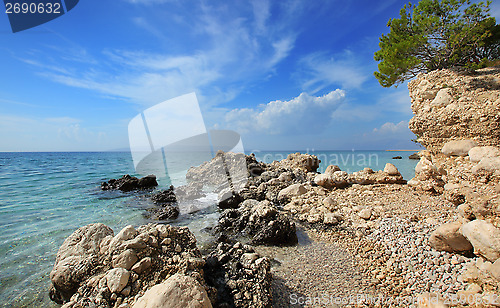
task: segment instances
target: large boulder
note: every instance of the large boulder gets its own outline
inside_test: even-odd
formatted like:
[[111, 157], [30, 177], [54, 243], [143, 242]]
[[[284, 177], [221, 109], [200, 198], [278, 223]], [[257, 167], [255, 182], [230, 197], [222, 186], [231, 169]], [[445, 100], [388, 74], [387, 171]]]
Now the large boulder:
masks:
[[81, 281], [86, 277], [93, 274], [100, 259], [99, 255], [101, 242], [108, 236], [114, 235], [112, 229], [100, 223], [85, 226], [78, 229], [65, 240], [59, 249], [56, 258], [55, 264], [50, 274], [50, 278], [53, 285], [50, 292], [50, 298], [58, 303], [66, 302], [77, 290]]
[[445, 144], [442, 149], [442, 153], [448, 156], [467, 156], [469, 152], [472, 148], [476, 147], [476, 142], [472, 140], [453, 140], [455, 141], [450, 141]]
[[456, 252], [463, 252], [472, 250], [473, 248], [471, 244], [459, 231], [462, 224], [459, 222], [450, 222], [442, 225], [432, 232], [429, 241], [429, 245], [433, 248], [439, 251]]
[[392, 163], [387, 163], [384, 168], [384, 172], [388, 174], [393, 176], [400, 175], [400, 173], [395, 165], [391, 164]]
[[177, 273], [171, 276], [161, 284], [157, 284], [147, 291], [145, 293], [132, 307], [135, 308], [165, 308], [178, 307], [201, 308], [211, 308], [212, 306], [205, 289], [199, 282], [192, 277]]
[[491, 262], [495, 262], [496, 260], [500, 258], [500, 229], [496, 228], [495, 226], [484, 220], [477, 219], [462, 225], [461, 229], [461, 233], [467, 238], [474, 248], [474, 253], [482, 256]]

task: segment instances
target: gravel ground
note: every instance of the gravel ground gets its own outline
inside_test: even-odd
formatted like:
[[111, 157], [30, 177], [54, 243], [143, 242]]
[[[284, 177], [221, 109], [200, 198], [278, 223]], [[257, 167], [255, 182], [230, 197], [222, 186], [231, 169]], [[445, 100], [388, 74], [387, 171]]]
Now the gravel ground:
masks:
[[[435, 251], [429, 246], [427, 241], [431, 232], [441, 224], [453, 218], [453, 205], [439, 197], [418, 193], [404, 185], [385, 185], [356, 187], [331, 192], [330, 196], [343, 201], [349, 215], [341, 226], [327, 227], [319, 224], [311, 225], [304, 223], [305, 228], [298, 227], [299, 245], [292, 247], [257, 247], [258, 252], [276, 260], [273, 272], [275, 278], [273, 294], [275, 307], [411, 307], [411, 301], [424, 292], [436, 292], [446, 299], [466, 289], [467, 284], [461, 281], [460, 275], [469, 263], [475, 262], [476, 258]], [[360, 209], [371, 206], [377, 206], [377, 215], [364, 223], [356, 216]], [[360, 297], [369, 298], [359, 305], [338, 304], [339, 299], [347, 300]]]

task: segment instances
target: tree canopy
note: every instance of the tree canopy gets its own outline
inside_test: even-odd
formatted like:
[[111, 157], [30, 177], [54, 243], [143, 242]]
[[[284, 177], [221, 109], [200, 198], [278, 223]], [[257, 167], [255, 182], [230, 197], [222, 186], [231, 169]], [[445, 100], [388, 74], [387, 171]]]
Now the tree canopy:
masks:
[[500, 25], [496, 25], [496, 20], [488, 14], [490, 1], [486, 2], [472, 3], [468, 0], [422, 0], [415, 6], [409, 3], [400, 9], [400, 19], [390, 19], [388, 23], [390, 31], [387, 35], [382, 34], [379, 45], [380, 50], [375, 52], [374, 59], [379, 62], [378, 71], [374, 73], [380, 84], [385, 87], [389, 87], [415, 77], [418, 73], [456, 66], [476, 65], [482, 61], [497, 59], [500, 57]]

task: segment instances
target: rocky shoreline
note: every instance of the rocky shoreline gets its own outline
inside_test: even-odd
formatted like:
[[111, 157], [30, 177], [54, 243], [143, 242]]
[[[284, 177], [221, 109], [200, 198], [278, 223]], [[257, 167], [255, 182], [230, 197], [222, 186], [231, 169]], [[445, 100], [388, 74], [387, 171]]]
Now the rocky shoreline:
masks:
[[[267, 164], [257, 161], [254, 156], [219, 152], [213, 160], [190, 169], [186, 176], [190, 184], [180, 189], [176, 199], [173, 187], [152, 196], [159, 208], [153, 211], [153, 217], [175, 219], [178, 200], [201, 195], [205, 185], [211, 185], [219, 195], [220, 218], [217, 225], [207, 229], [217, 240], [202, 254], [196, 245], [196, 240], [188, 229], [161, 223], [125, 228], [115, 235], [112, 230], [101, 224], [88, 225], [77, 230], [60, 247], [51, 276], [51, 299], [69, 307], [253, 307], [500, 307], [500, 152], [499, 148], [500, 98], [500, 68], [487, 68], [472, 75], [446, 69], [419, 76], [408, 85], [415, 115], [409, 126], [427, 149], [411, 157], [418, 160], [414, 178], [407, 183], [394, 165], [388, 163], [383, 170], [375, 171], [369, 168], [349, 174], [332, 165], [322, 174], [317, 172], [320, 161], [313, 155], [294, 153], [283, 160]], [[238, 171], [225, 164], [244, 160], [246, 177], [227, 182], [228, 177]], [[111, 180], [102, 189], [120, 189], [124, 180]], [[131, 179], [135, 183], [144, 183], [143, 179]], [[151, 175], [146, 182], [153, 183]]]

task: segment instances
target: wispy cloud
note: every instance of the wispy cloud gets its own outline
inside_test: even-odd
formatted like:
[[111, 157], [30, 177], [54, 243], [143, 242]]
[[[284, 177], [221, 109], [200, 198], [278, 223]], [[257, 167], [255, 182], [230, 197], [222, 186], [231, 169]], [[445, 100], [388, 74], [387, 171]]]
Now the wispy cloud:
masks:
[[315, 93], [325, 88], [333, 86], [340, 86], [347, 89], [354, 88], [359, 88], [368, 78], [371, 72], [364, 70], [363, 67], [352, 52], [347, 50], [342, 53], [333, 55], [323, 52], [310, 54], [301, 59], [300, 64], [301, 68], [298, 77], [301, 81], [303, 89]]
[[308, 134], [320, 132], [331, 122], [331, 115], [345, 99], [345, 91], [337, 89], [325, 95], [317, 97], [302, 93], [299, 96], [287, 101], [276, 100], [268, 103], [259, 105], [258, 108], [247, 108], [235, 109], [228, 112], [225, 117], [226, 125], [242, 133], [249, 132], [255, 132], [271, 134], [279, 134], [283, 133], [292, 134]]
[[[91, 56], [87, 51], [81, 51], [73, 58], [61, 57], [65, 65], [49, 65], [42, 56], [22, 61], [41, 69], [39, 75], [65, 85], [96, 91], [104, 95], [114, 96], [147, 106], [195, 90], [208, 106], [223, 103], [220, 98], [233, 98], [247, 86], [262, 80], [275, 73], [276, 68], [293, 50], [297, 34], [287, 28], [285, 20], [271, 20], [271, 3], [264, 0], [252, 1], [252, 6], [245, 11], [230, 5], [211, 6], [207, 4], [199, 5], [189, 13], [191, 22], [181, 25], [190, 28], [178, 47], [176, 53], [169, 50], [164, 52], [127, 49], [105, 49]], [[160, 39], [165, 37], [164, 32], [166, 28], [159, 20], [146, 20], [137, 17], [132, 19], [132, 23]], [[130, 1], [137, 4], [146, 4], [165, 1], [153, 0]], [[92, 59], [99, 56], [99, 62], [88, 62], [81, 66], [83, 59]]]

